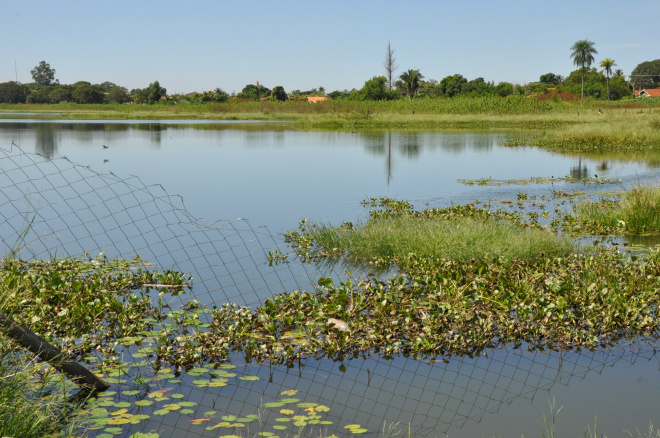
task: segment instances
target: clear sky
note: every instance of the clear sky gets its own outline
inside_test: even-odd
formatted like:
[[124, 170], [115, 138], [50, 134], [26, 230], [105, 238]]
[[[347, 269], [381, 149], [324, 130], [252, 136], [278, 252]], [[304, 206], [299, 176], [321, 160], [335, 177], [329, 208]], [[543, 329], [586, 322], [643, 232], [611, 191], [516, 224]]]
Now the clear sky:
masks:
[[562, 0], [548, 1], [527, 0], [377, 1], [361, 0], [265, 1], [247, 0], [107, 0], [0, 0], [0, 81], [32, 82], [30, 70], [43, 60], [56, 70], [56, 78], [67, 85], [84, 79], [92, 83], [113, 82], [129, 89], [145, 87], [157, 79], [170, 94], [221, 88], [229, 93], [238, 92], [247, 84], [257, 81], [269, 88], [280, 85], [288, 92], [323, 87], [328, 91], [360, 88], [371, 77], [385, 74], [383, 63], [388, 42], [393, 46], [400, 73], [408, 69], [419, 69], [426, 79], [438, 80], [458, 72], [469, 80], [482, 76], [486, 81], [524, 83], [538, 81], [540, 75], [550, 72], [566, 76], [575, 69], [569, 51], [575, 41], [586, 38], [596, 43], [595, 67], [605, 58], [612, 58], [627, 75], [640, 63], [660, 58], [660, 0]]

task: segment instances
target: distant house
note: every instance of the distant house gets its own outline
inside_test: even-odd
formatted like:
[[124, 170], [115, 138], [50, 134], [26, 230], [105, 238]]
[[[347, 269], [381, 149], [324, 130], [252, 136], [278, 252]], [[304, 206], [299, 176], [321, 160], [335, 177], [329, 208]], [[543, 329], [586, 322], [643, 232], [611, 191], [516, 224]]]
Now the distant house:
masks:
[[328, 97], [324, 96], [307, 96], [306, 99], [308, 102], [315, 103], [329, 100]]
[[635, 97], [660, 97], [660, 89], [643, 89], [641, 90], [635, 91]]

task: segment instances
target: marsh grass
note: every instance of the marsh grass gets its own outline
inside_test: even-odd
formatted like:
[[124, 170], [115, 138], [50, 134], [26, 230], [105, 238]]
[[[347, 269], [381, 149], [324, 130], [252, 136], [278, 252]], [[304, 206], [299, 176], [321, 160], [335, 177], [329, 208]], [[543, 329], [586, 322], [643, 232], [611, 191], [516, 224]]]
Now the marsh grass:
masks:
[[582, 227], [595, 234], [606, 232], [615, 233], [642, 234], [660, 234], [660, 186], [636, 186], [627, 190], [616, 199], [602, 199], [596, 202], [586, 201], [576, 205], [575, 210]]
[[[35, 361], [31, 355], [21, 352], [0, 332], [0, 436], [28, 438], [57, 437], [75, 436], [80, 432], [81, 422], [75, 415], [76, 407], [68, 404], [67, 399], [72, 395], [73, 385], [47, 365]], [[4, 296], [9, 292], [2, 286], [1, 295]], [[0, 297], [0, 312], [5, 309]]]
[[312, 237], [322, 251], [331, 252], [341, 251], [353, 260], [372, 261], [381, 259], [392, 260], [400, 260], [413, 253], [424, 259], [448, 259], [460, 262], [474, 259], [481, 260], [499, 259], [506, 262], [516, 259], [533, 259], [542, 254], [553, 256], [565, 255], [575, 250], [575, 244], [570, 240], [543, 230], [527, 228], [497, 220], [486, 221], [467, 217], [455, 220], [431, 220], [409, 217], [396, 217], [375, 220], [354, 228], [335, 228], [325, 225], [315, 228]]
[[529, 144], [560, 152], [626, 151], [634, 151], [660, 148], [660, 119], [657, 113], [647, 112], [623, 112], [619, 109], [612, 114], [600, 117], [589, 116], [589, 122], [576, 123], [558, 130], [551, 130], [543, 133], [531, 139]]

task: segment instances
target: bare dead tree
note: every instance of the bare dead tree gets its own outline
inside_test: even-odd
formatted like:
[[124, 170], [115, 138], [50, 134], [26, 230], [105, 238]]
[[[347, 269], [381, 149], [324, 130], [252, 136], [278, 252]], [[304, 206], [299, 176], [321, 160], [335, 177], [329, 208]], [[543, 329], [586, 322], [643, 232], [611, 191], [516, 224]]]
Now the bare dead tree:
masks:
[[391, 90], [393, 85], [392, 78], [394, 72], [398, 67], [398, 63], [397, 65], [396, 60], [394, 57], [394, 51], [391, 47], [391, 44], [388, 42], [385, 60], [384, 60], [383, 64], [386, 70], [387, 74], [388, 89]]

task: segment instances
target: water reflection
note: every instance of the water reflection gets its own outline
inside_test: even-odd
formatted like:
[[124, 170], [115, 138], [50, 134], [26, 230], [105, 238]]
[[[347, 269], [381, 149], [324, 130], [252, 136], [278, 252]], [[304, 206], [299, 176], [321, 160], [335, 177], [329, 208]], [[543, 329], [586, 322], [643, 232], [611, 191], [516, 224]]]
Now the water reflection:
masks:
[[582, 163], [581, 155], [578, 160], [578, 164], [571, 167], [569, 173], [570, 177], [575, 181], [579, 181], [589, 177], [589, 171], [587, 165]]
[[36, 137], [35, 148], [36, 152], [45, 157], [50, 159], [57, 153], [57, 145], [56, 132], [51, 124], [39, 124], [36, 129]]

